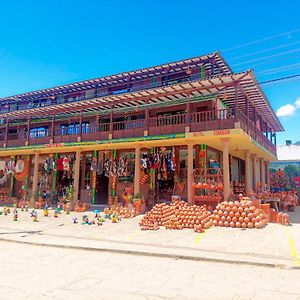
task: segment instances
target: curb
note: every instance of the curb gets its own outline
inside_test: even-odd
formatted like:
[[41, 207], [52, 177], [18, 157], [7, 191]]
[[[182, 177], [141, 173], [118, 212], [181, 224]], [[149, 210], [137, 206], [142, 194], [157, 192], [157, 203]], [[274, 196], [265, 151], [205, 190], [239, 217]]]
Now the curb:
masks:
[[93, 247], [73, 246], [69, 245], [49, 244], [36, 242], [20, 241], [10, 239], [6, 239], [0, 238], [0, 242], [8, 242], [12, 243], [38, 246], [65, 249], [82, 250], [96, 252], [103, 252], [119, 254], [132, 255], [136, 255], [150, 257], [168, 258], [171, 259], [182, 260], [210, 262], [216, 263], [231, 264], [252, 266], [259, 267], [275, 268], [284, 269], [293, 269], [300, 270], [300, 267], [294, 266], [288, 266], [283, 264], [269, 263], [258, 262], [254, 262], [243, 260], [233, 260], [213, 258], [204, 257], [200, 257], [185, 255], [169, 254], [163, 253], [129, 250], [116, 249], [108, 248], [97, 248]]

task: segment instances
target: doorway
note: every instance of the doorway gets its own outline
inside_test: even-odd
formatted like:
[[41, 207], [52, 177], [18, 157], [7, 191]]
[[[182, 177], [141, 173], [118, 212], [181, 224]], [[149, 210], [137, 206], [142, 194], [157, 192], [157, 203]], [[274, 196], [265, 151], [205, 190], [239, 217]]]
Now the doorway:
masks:
[[106, 176], [104, 170], [102, 173], [97, 175], [96, 186], [96, 191], [95, 204], [104, 204], [104, 205], [108, 204], [108, 200], [109, 184], [109, 177]]

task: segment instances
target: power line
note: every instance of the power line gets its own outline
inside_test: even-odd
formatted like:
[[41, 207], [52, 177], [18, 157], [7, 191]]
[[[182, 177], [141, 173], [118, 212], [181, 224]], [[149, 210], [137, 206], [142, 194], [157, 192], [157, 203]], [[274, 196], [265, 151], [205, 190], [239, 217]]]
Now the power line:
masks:
[[286, 71], [291, 69], [295, 69], [293, 68], [300, 66], [300, 62], [296, 63], [295, 63], [279, 67], [269, 69], [256, 72], [256, 74], [273, 73], [278, 71], [279, 72]]
[[234, 57], [232, 58], [227, 59], [229, 60], [233, 60], [231, 61], [246, 57], [252, 56], [258, 54], [264, 53], [266, 52], [275, 50], [288, 47], [294, 45], [299, 44], [300, 42], [300, 41], [296, 41], [296, 42], [284, 44], [279, 46], [274, 47], [265, 49], [260, 51], [258, 51], [243, 55]]
[[233, 64], [232, 66], [237, 66], [253, 62], [258, 61], [267, 60], [265, 59], [281, 56], [286, 55], [292, 53], [299, 52], [300, 50], [300, 48], [296, 48], [298, 49], [295, 49], [279, 53], [271, 55], [258, 58], [242, 62], [237, 64]]
[[283, 36], [285, 36], [293, 33], [300, 32], [300, 28], [286, 32], [274, 35], [260, 39], [243, 44], [221, 50], [222, 52], [231, 51], [236, 49], [245, 47], [256, 44], [269, 40]]

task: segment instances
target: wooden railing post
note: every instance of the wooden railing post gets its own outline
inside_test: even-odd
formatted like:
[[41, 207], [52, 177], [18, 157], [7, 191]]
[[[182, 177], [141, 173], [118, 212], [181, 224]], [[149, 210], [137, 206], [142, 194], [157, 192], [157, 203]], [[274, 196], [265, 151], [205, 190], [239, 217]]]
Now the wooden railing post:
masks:
[[30, 141], [30, 131], [31, 119], [29, 116], [27, 124], [27, 138], [26, 136], [27, 140], [27, 145], [29, 145]]
[[111, 111], [110, 116], [109, 131], [109, 138], [112, 139], [113, 137], [113, 114]]
[[4, 142], [6, 148], [7, 146], [8, 137], [9, 127], [9, 119], [7, 119], [6, 128], [5, 135], [5, 139]]
[[52, 143], [54, 143], [55, 128], [55, 117], [53, 114], [52, 118], [51, 129], [51, 135]]

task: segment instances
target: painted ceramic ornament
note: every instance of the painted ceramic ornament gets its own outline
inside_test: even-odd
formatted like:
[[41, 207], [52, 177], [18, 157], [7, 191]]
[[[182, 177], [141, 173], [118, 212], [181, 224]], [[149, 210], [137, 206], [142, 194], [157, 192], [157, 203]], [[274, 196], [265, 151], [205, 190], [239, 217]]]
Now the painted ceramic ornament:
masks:
[[79, 218], [75, 217], [71, 219], [73, 220], [73, 224], [77, 224], [78, 223], [78, 219]]

